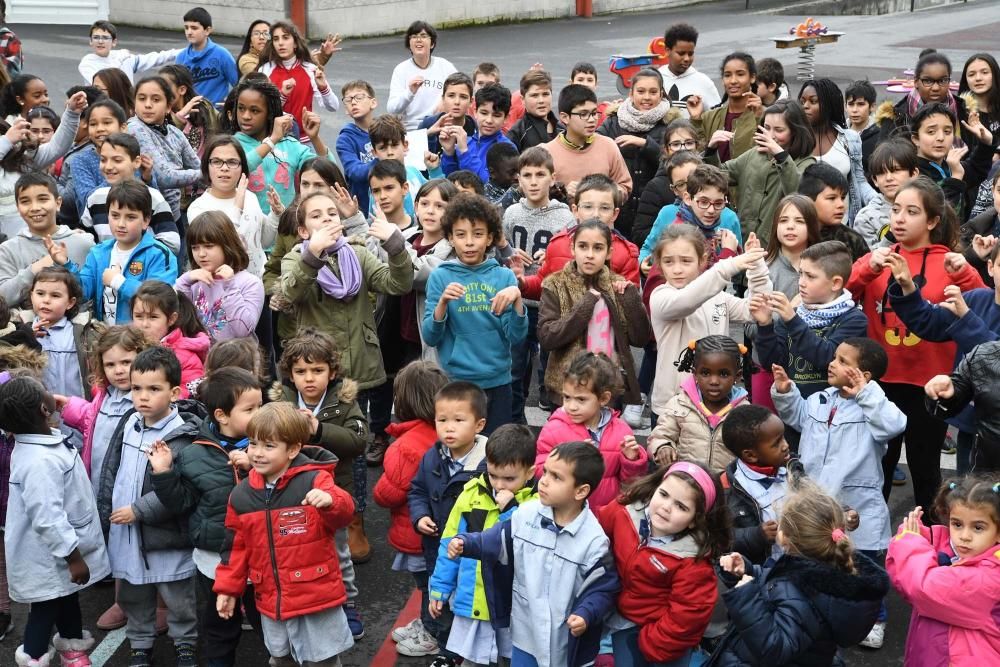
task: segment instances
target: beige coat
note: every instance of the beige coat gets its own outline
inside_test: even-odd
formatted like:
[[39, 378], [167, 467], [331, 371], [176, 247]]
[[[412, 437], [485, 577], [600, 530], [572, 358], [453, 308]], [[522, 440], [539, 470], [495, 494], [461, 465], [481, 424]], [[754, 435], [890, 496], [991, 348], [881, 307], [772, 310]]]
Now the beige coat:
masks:
[[662, 446], [674, 446], [678, 460], [697, 461], [705, 463], [714, 475], [722, 472], [735, 458], [722, 442], [722, 422], [713, 430], [694, 404], [686, 392], [682, 391], [670, 399], [666, 405], [648, 439], [647, 448], [651, 457]]

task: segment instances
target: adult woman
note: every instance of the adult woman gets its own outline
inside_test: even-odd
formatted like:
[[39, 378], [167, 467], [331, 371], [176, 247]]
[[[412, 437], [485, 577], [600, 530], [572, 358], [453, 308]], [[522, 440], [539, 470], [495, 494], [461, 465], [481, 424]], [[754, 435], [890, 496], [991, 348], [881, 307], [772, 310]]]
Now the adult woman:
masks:
[[393, 71], [390, 86], [389, 98], [386, 107], [388, 112], [400, 115], [407, 130], [416, 129], [423, 118], [434, 113], [440, 100], [444, 80], [451, 74], [457, 71], [453, 64], [443, 58], [432, 56], [433, 52], [437, 45], [437, 33], [433, 26], [423, 21], [414, 21], [405, 32], [405, 46], [411, 52], [411, 57], [398, 64]]

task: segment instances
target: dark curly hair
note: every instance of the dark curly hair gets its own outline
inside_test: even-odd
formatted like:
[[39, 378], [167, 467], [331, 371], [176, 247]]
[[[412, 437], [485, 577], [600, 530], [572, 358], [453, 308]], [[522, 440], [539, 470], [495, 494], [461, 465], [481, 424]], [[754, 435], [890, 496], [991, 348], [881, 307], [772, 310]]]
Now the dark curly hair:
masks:
[[458, 220], [466, 220], [474, 223], [479, 222], [486, 224], [487, 232], [492, 236], [491, 246], [497, 241], [501, 233], [501, 220], [496, 207], [488, 200], [479, 195], [464, 193], [458, 193], [449, 203], [444, 213], [442, 221], [442, 229], [446, 238], [451, 238], [453, 227]]

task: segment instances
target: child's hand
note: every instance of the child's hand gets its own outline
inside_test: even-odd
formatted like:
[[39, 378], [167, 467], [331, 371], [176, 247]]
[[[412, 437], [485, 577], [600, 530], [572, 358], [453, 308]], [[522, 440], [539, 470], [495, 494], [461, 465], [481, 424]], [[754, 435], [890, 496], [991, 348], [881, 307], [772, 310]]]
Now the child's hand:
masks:
[[349, 190], [339, 183], [335, 183], [331, 194], [341, 220], [345, 220], [354, 216], [359, 211], [359, 206], [357, 198], [352, 195]]
[[342, 39], [339, 33], [335, 34], [327, 33], [327, 34], [324, 40], [321, 44], [319, 51], [329, 57], [335, 53], [343, 50], [340, 46]]
[[322, 256], [324, 252], [333, 246], [340, 238], [343, 232], [343, 225], [338, 222], [325, 225], [313, 232], [309, 240], [309, 252], [318, 257]]
[[468, 135], [463, 125], [453, 125], [450, 129], [450, 135], [455, 139], [458, 149], [464, 153], [468, 150]]
[[963, 270], [967, 265], [968, 263], [963, 254], [956, 252], [950, 252], [945, 254], [944, 261], [944, 265], [945, 271], [949, 274], [955, 274]]
[[973, 111], [968, 114], [969, 121], [962, 121], [962, 125], [974, 136], [982, 143], [988, 145], [992, 145], [993, 139], [993, 135], [985, 125], [981, 121], [980, 115], [979, 111]]
[[988, 259], [998, 241], [997, 237], [993, 235], [982, 236], [977, 234], [973, 237], [972, 246], [973, 250], [978, 257], [982, 260]]
[[186, 120], [191, 113], [197, 113], [198, 110], [198, 106], [203, 99], [201, 95], [196, 95], [176, 113], [178, 114], [176, 115]]
[[124, 506], [113, 511], [110, 516], [110, 521], [112, 524], [123, 525], [128, 525], [133, 523], [136, 519], [134, 512], [131, 506]]
[[613, 290], [619, 295], [623, 295], [629, 286], [633, 284], [628, 279], [623, 279], [621, 280], [617, 280], [612, 283]]
[[464, 540], [457, 537], [451, 540], [448, 545], [447, 554], [450, 559], [455, 559], [462, 555], [464, 551]]
[[916, 291], [916, 286], [912, 279], [912, 276], [906, 259], [897, 253], [892, 252], [887, 255], [886, 263], [898, 285], [899, 285], [904, 295], [909, 295]]
[[116, 278], [123, 275], [122, 274], [121, 268], [116, 266], [111, 266], [103, 271], [102, 278], [102, 284], [107, 287], [111, 287]]
[[524, 277], [524, 269], [525, 263], [523, 257], [521, 257], [517, 251], [510, 258], [508, 264], [509, 268], [511, 269], [520, 284]]
[[26, 120], [19, 117], [12, 124], [4, 136], [13, 144], [14, 144], [25, 139], [29, 134], [30, 123]]
[[232, 618], [235, 609], [236, 597], [221, 594], [217, 596], [217, 602], [216, 607], [218, 615], [223, 619], [228, 619]]
[[453, 126], [448, 125], [443, 127], [442, 127], [439, 133], [439, 143], [444, 152], [450, 156], [455, 154], [457, 142], [457, 138], [453, 132]]
[[87, 107], [87, 100], [86, 93], [79, 91], [78, 92], [69, 97], [66, 102], [66, 109], [78, 113], [82, 113]]
[[789, 378], [783, 367], [777, 364], [772, 364], [771, 370], [773, 377], [773, 384], [777, 391], [777, 392], [782, 394], [787, 393], [792, 389], [793, 383]]
[[[417, 523], [417, 529], [422, 535], [433, 536], [438, 534], [438, 528], [435, 522], [432, 520], [430, 516], [423, 516]], [[449, 554], [450, 552], [450, 546], [449, 548]]]
[[409, 80], [407, 85], [411, 93], [415, 94], [424, 83], [424, 77], [417, 75]]
[[287, 98], [291, 93], [293, 91], [296, 84], [295, 80], [292, 77], [283, 81], [280, 87], [280, 92], [283, 97]]
[[44, 255], [43, 257], [37, 260], [30, 265], [32, 273], [36, 275], [43, 269], [54, 265], [55, 263], [50, 255]]
[[961, 288], [956, 285], [947, 285], [944, 290], [944, 301], [938, 304], [942, 308], [950, 312], [958, 318], [963, 318], [969, 311], [968, 306], [963, 297]]
[[738, 251], [739, 245], [737, 238], [732, 232], [726, 229], [722, 229], [719, 234], [720, 238], [720, 246], [725, 249], [735, 252]]
[[[368, 233], [373, 237], [384, 243], [397, 231], [398, 227], [394, 224], [389, 222], [383, 218], [375, 217], [369, 227]], [[381, 209], [376, 210], [380, 212]]]
[[491, 300], [491, 309], [494, 315], [499, 316], [510, 306], [520, 303], [521, 299], [521, 294], [518, 286], [509, 286], [497, 292]]
[[142, 181], [149, 185], [152, 181], [153, 177], [153, 162], [152, 157], [146, 154], [140, 154], [140, 173]]
[[635, 461], [639, 459], [641, 455], [640, 451], [640, 446], [633, 435], [626, 435], [621, 444], [621, 451], [623, 456], [630, 461]]
[[242, 174], [238, 182], [234, 203], [237, 209], [242, 213], [245, 203], [246, 193], [249, 181], [248, 180], [247, 174]]
[[514, 498], [514, 493], [507, 489], [503, 489], [495, 491], [495, 500], [497, 507], [501, 510], [507, 507]]
[[565, 184], [565, 188], [567, 196], [569, 199], [575, 198], [576, 191], [579, 185], [579, 181], [575, 180]]
[[302, 116], [302, 128], [305, 134], [314, 142], [315, 142], [320, 130], [321, 123], [321, 119], [318, 114], [303, 107]]
[[755, 232], [751, 232], [748, 236], [744, 244], [744, 251], [757, 250], [763, 249], [760, 240]]
[[199, 282], [206, 285], [211, 286], [215, 279], [213, 274], [206, 269], [198, 268], [187, 272], [184, 277], [193, 282]]
[[56, 411], [62, 411], [66, 406], [68, 404], [69, 398], [63, 395], [57, 394], [52, 394], [54, 400], [56, 405]]
[[869, 266], [874, 273], [880, 273], [884, 269], [887, 262], [887, 258], [891, 251], [891, 249], [887, 247], [882, 247], [871, 251], [869, 258]]
[[39, 318], [31, 324], [33, 333], [36, 338], [45, 338], [48, 334], [47, 329], [51, 326], [51, 322], [44, 318]]
[[617, 136], [614, 140], [617, 146], [620, 148], [631, 146], [641, 148], [645, 146], [648, 141], [643, 137], [627, 134]]
[[69, 571], [71, 582], [77, 585], [82, 586], [88, 583], [90, 579], [89, 568], [77, 547], [66, 559]]
[[660, 467], [670, 465], [677, 460], [677, 455], [676, 450], [670, 443], [662, 443], [654, 449], [652, 455], [656, 466]]
[[571, 633], [574, 637], [580, 637], [587, 631], [587, 623], [583, 618], [577, 615], [573, 614], [566, 619], [566, 623]]
[[854, 531], [860, 526], [860, 515], [855, 509], [850, 509], [845, 512], [846, 527], [848, 531]]
[[280, 216], [284, 212], [285, 208], [279, 194], [273, 185], [269, 184], [266, 193], [266, 198], [270, 209], [276, 216]]
[[772, 156], [776, 156], [785, 150], [774, 138], [773, 134], [769, 130], [759, 127], [754, 136], [754, 140], [756, 145], [756, 150], [760, 153], [768, 154]]
[[465, 286], [457, 282], [452, 282], [444, 289], [439, 299], [439, 304], [446, 304], [452, 301], [463, 298], [465, 294]]
[[734, 132], [723, 130], [716, 130], [710, 138], [707, 145], [710, 148], [716, 148], [721, 144], [726, 143], [730, 143], [735, 135]]
[[653, 257], [651, 255], [646, 257], [640, 264], [640, 270], [643, 275], [648, 275], [652, 267]]
[[950, 149], [945, 159], [946, 163], [950, 169], [952, 178], [960, 180], [964, 179], [964, 167], [961, 162], [964, 157], [969, 153], [969, 148], [967, 144], [960, 147], [954, 147]]
[[172, 466], [172, 452], [167, 444], [162, 440], [157, 440], [152, 445], [147, 453], [147, 457], [153, 473], [162, 473], [170, 470]]
[[50, 257], [55, 264], [62, 266], [68, 263], [68, 251], [65, 242], [55, 242], [50, 236], [46, 236], [43, 240], [44, 245]]
[[310, 435], [316, 435], [319, 429], [319, 422], [313, 411], [305, 408], [300, 408], [299, 411], [310, 420]]
[[426, 168], [427, 166], [428, 171], [436, 169], [440, 166], [441, 161], [441, 157], [439, 154], [428, 151], [424, 151], [424, 161]]
[[699, 120], [704, 111], [704, 108], [701, 96], [697, 95], [692, 95], [685, 100], [685, 104], [691, 120]]
[[323, 67], [317, 67], [314, 74], [315, 79], [318, 90], [325, 91], [329, 89], [329, 84], [326, 78], [325, 73]]
[[949, 375], [938, 375], [931, 378], [925, 385], [925, 394], [933, 400], [948, 399], [954, 396], [954, 385]]
[[748, 251], [738, 256], [734, 259], [739, 272], [750, 268], [759, 261], [763, 260], [766, 254], [766, 251], [760, 249]]
[[321, 489], [313, 488], [305, 495], [302, 505], [310, 505], [318, 509], [322, 509], [332, 506], [333, 502], [332, 496], [327, 492]]
[[767, 296], [768, 304], [773, 312], [777, 312], [784, 322], [788, 322], [794, 318], [796, 314], [795, 309], [791, 305], [788, 298], [783, 292], [777, 291], [773, 291]]
[[919, 535], [922, 534], [921, 531], [923, 525], [922, 520], [923, 511], [921, 506], [917, 506], [912, 510], [911, 510], [903, 521], [902, 526], [903, 531], [913, 532]]
[[431, 617], [435, 619], [439, 618], [441, 616], [443, 609], [443, 601], [431, 599], [428, 604], [428, 611]]
[[234, 269], [225, 263], [217, 268], [213, 276], [214, 279], [224, 281], [230, 280], [235, 274]]
[[849, 383], [848, 385], [841, 388], [841, 390], [848, 398], [855, 398], [865, 388], [867, 381], [863, 373], [858, 368], [850, 367], [845, 369], [845, 374]]
[[246, 451], [237, 449], [229, 452], [229, 459], [230, 465], [244, 471], [249, 471], [251, 465], [249, 457]]
[[291, 115], [286, 113], [275, 118], [273, 122], [272, 131], [269, 138], [275, 143], [281, 141], [288, 133], [291, 130], [294, 119]]
[[772, 323], [772, 310], [768, 300], [768, 296], [761, 293], [755, 293], [751, 298], [748, 305], [750, 313], [754, 320], [758, 325], [765, 326]]
[[721, 556], [719, 564], [722, 570], [726, 572], [740, 577], [744, 576], [746, 572], [745, 567], [745, 563], [742, 555], [737, 552], [732, 553]]
[[778, 522], [771, 520], [761, 524], [760, 528], [769, 543], [773, 543], [776, 541], [778, 526]]
[[763, 102], [759, 96], [751, 92], [743, 93], [746, 101], [747, 108], [751, 110], [758, 119], [762, 117], [764, 110]]

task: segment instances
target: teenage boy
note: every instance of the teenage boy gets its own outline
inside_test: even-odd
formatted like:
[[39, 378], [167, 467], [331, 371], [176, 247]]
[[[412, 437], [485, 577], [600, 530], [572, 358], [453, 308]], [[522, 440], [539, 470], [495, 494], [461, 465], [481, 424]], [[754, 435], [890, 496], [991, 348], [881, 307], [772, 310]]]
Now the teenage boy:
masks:
[[[597, 77], [597, 71], [593, 64], [582, 61], [576, 63], [571, 70], [570, 79], [569, 83], [584, 85], [597, 93], [598, 82]], [[598, 102], [598, 126], [604, 123], [608, 107], [612, 104], [608, 101]]]
[[788, 97], [788, 90], [785, 82], [783, 65], [779, 61], [773, 58], [764, 58], [757, 62], [757, 73], [756, 94], [761, 98], [762, 106], [765, 108], [773, 104], [777, 101]]
[[428, 151], [434, 154], [441, 154], [441, 134], [443, 130], [457, 127], [463, 129], [467, 136], [472, 136], [476, 131], [476, 121], [469, 115], [470, 107], [472, 102], [474, 85], [472, 80], [468, 75], [461, 72], [455, 72], [447, 77], [444, 82], [441, 100], [438, 108], [442, 110], [434, 114], [429, 115], [422, 119], [417, 129], [426, 129], [428, 137]]
[[852, 129], [860, 134], [862, 142], [863, 164], [865, 173], [869, 173], [869, 166], [870, 158], [878, 143], [881, 128], [874, 122], [874, 114], [877, 94], [873, 85], [868, 80], [860, 80], [854, 82], [847, 87], [845, 94], [846, 115]]
[[359, 210], [366, 212], [370, 210], [368, 179], [370, 170], [376, 159], [374, 155], [369, 130], [373, 121], [374, 111], [378, 104], [373, 87], [367, 81], [355, 80], [345, 84], [342, 89], [342, 95], [345, 111], [352, 121], [341, 129], [336, 142], [336, 151], [343, 167], [349, 190], [358, 201]]
[[[396, 160], [404, 164], [409, 144], [406, 138], [406, 129], [398, 116], [391, 114], [383, 114], [373, 120], [368, 131], [375, 160]], [[405, 194], [404, 205], [406, 214], [412, 216], [415, 211], [411, 194], [417, 192], [422, 184], [428, 181], [415, 166], [405, 166], [410, 191]], [[427, 151], [424, 158], [428, 168], [428, 176], [432, 179], [445, 177], [440, 165], [440, 157]], [[374, 216], [374, 201], [369, 192], [369, 214]]]
[[148, 188], [153, 206], [150, 227], [156, 239], [160, 241], [177, 253], [180, 247], [180, 238], [171, 208], [159, 191], [145, 184], [141, 179], [141, 162], [140, 147], [137, 139], [128, 133], [115, 133], [108, 136], [98, 150], [100, 161], [100, 172], [109, 185], [97, 188], [88, 198], [86, 208], [82, 213], [80, 221], [81, 226], [95, 235], [99, 243], [112, 237], [108, 219], [107, 197], [111, 187], [120, 182], [132, 181]]
[[484, 196], [499, 207], [502, 213], [515, 201], [520, 199], [520, 192], [517, 187], [519, 155], [517, 147], [509, 142], [495, 142], [486, 153], [486, 163], [489, 179], [484, 186]]
[[506, 134], [521, 152], [528, 148], [551, 141], [562, 128], [559, 120], [552, 110], [552, 78], [548, 72], [538, 69], [532, 69], [523, 75], [520, 81], [519, 88], [524, 105], [524, 116], [513, 125]]
[[844, 288], [852, 269], [852, 261], [847, 246], [838, 241], [824, 241], [806, 248], [800, 257], [799, 276], [800, 305], [793, 307], [785, 293], [779, 291], [755, 295], [750, 302], [751, 313], [758, 324], [755, 345], [762, 367], [768, 368], [776, 364], [784, 367], [805, 398], [824, 389], [829, 385], [827, 370], [835, 355], [838, 346], [843, 340], [866, 335], [867, 319]]
[[501, 83], [499, 66], [491, 62], [482, 62], [476, 66], [472, 73], [473, 85], [473, 94], [489, 83], [497, 84]]
[[709, 77], [693, 67], [694, 56], [699, 34], [695, 28], [687, 23], [673, 24], [666, 32], [664, 38], [668, 63], [659, 69], [663, 77], [666, 96], [676, 108], [687, 114], [684, 104], [688, 97], [699, 96], [703, 101], [705, 110], [721, 104], [721, 98], [715, 85]]
[[864, 237], [870, 248], [890, 244], [893, 239], [890, 229], [891, 208], [897, 192], [903, 184], [919, 175], [919, 168], [917, 152], [912, 142], [904, 139], [893, 139], [879, 144], [872, 153], [868, 166], [868, 171], [879, 192], [858, 213], [853, 222], [852, 228]]
[[29, 295], [34, 276], [45, 267], [52, 266], [53, 262], [46, 248], [46, 239], [51, 239], [52, 243], [65, 245], [69, 259], [78, 264], [83, 263], [94, 244], [93, 238], [89, 235], [78, 233], [68, 227], [57, 225], [56, 218], [63, 200], [58, 196], [56, 181], [46, 173], [28, 172], [17, 180], [14, 187], [14, 195], [19, 214], [26, 224], [26, 228], [13, 237], [0, 244], [0, 295], [11, 308], [30, 308]]
[[527, 331], [527, 316], [514, 273], [501, 265], [490, 255], [501, 234], [501, 224], [496, 208], [482, 196], [462, 194], [453, 197], [441, 219], [445, 236], [454, 248], [458, 261], [446, 262], [434, 269], [427, 282], [425, 311], [421, 325], [425, 344], [438, 348], [439, 363], [451, 379], [472, 382], [484, 390], [488, 398], [485, 433], [489, 434], [497, 427], [512, 420], [511, 347], [523, 341]]
[[151, 666], [158, 596], [167, 608], [168, 632], [175, 645], [177, 665], [196, 667], [197, 625], [195, 579], [197, 569], [193, 560], [187, 518], [180, 514], [177, 507], [163, 503], [153, 489], [148, 454], [154, 450], [168, 450], [173, 458], [192, 445], [200, 430], [201, 420], [195, 413], [180, 411], [174, 404], [180, 397], [181, 365], [173, 351], [161, 346], [153, 346], [137, 354], [131, 365], [132, 399], [135, 410], [122, 419], [110, 442], [101, 472], [98, 496], [98, 512], [108, 537], [108, 550], [113, 575], [118, 581], [117, 601], [127, 617], [126, 633], [131, 649], [130, 666], [145, 667]]
[[541, 665], [590, 664], [596, 656], [603, 628], [603, 617], [612, 610], [620, 586], [616, 569], [610, 556], [609, 541], [597, 519], [587, 506], [586, 500], [603, 476], [604, 460], [591, 443], [567, 442], [554, 448], [544, 463], [543, 474], [539, 482], [539, 499], [522, 505], [509, 522], [502, 522], [481, 533], [461, 533], [448, 543], [448, 557], [461, 556], [481, 560], [485, 571], [484, 581], [512, 583], [512, 587], [527, 594], [513, 595], [509, 585], [491, 595], [491, 618], [496, 628], [511, 627], [512, 665]]
[[[878, 563], [883, 564], [891, 534], [889, 509], [881, 491], [883, 480], [882, 460], [889, 440], [902, 434], [906, 428], [907, 416], [888, 399], [878, 382], [887, 370], [888, 356], [881, 345], [866, 336], [844, 340], [836, 349], [836, 353], [828, 368], [829, 388], [805, 399], [780, 366], [773, 366], [774, 380], [770, 394], [779, 415], [785, 423], [801, 432], [798, 452], [805, 472], [844, 506], [863, 513], [859, 524], [849, 519], [849, 525], [857, 525], [850, 537], [855, 548]], [[860, 645], [877, 649], [883, 645], [888, 609], [883, 601], [875, 625]]]
[[[421, 537], [428, 578], [433, 577], [441, 542], [441, 533], [459, 496], [468, 482], [486, 471], [486, 437], [482, 435], [487, 419], [487, 396], [480, 387], [466, 381], [456, 381], [443, 386], [435, 396], [435, 425], [438, 441], [423, 455], [407, 496], [411, 523]], [[397, 651], [404, 655], [419, 656], [437, 654], [445, 643], [450, 629], [451, 614], [446, 608], [443, 616], [433, 624], [397, 643]]]
[[78, 69], [84, 80], [86, 85], [92, 85], [94, 76], [98, 71], [108, 68], [117, 68], [124, 72], [130, 81], [134, 81], [136, 74], [174, 62], [175, 58], [181, 53], [182, 49], [171, 49], [140, 54], [132, 54], [126, 49], [114, 49], [118, 44], [117, 29], [110, 21], [98, 20], [90, 27], [90, 43], [93, 53], [86, 54], [81, 60]]
[[632, 189], [632, 178], [616, 142], [605, 136], [596, 134], [598, 112], [596, 95], [590, 88], [577, 84], [570, 84], [560, 91], [558, 106], [560, 119], [565, 129], [555, 138], [544, 145], [552, 156], [555, 167], [554, 178], [564, 184], [569, 195], [573, 196], [580, 180], [585, 176], [596, 173], [607, 175], [617, 183], [622, 195], [622, 201], [626, 201]]
[[470, 170], [477, 175], [484, 184], [490, 177], [486, 162], [487, 151], [493, 146], [499, 143], [513, 144], [501, 131], [511, 104], [510, 91], [499, 84], [489, 84], [475, 93], [476, 105], [476, 118], [473, 124], [473, 133], [469, 136], [467, 129], [457, 124], [442, 127], [440, 131], [440, 144], [443, 151], [442, 168], [446, 175], [461, 169]]
[[847, 209], [846, 200], [848, 189], [847, 179], [839, 170], [826, 163], [815, 163], [806, 168], [799, 183], [798, 192], [810, 198], [814, 203], [820, 228], [820, 236], [822, 241], [835, 240], [843, 242], [851, 253], [852, 261], [856, 261], [869, 252], [868, 244], [863, 236], [845, 224], [844, 220]]
[[208, 11], [201, 7], [195, 7], [183, 15], [185, 37], [190, 45], [176, 56], [176, 63], [187, 67], [191, 71], [195, 86], [196, 93], [215, 105], [224, 101], [230, 89], [240, 79], [235, 60], [229, 51], [213, 42], [209, 37], [213, 30], [211, 17]]
[[156, 239], [149, 227], [152, 214], [152, 199], [147, 186], [136, 181], [122, 181], [111, 188], [107, 197], [112, 238], [98, 244], [91, 249], [82, 265], [70, 259], [65, 242], [46, 241], [46, 247], [54, 262], [72, 271], [80, 280], [85, 301], [91, 301], [94, 314], [98, 320], [110, 325], [130, 323], [131, 319], [130, 300], [144, 280], [155, 279], [173, 285], [178, 276], [177, 258], [171, 249]]
[[[494, 656], [509, 658], [509, 629], [494, 630], [478, 624], [491, 622], [487, 600], [487, 589], [477, 560], [469, 559], [452, 559], [448, 557], [448, 541], [458, 533], [485, 531], [500, 521], [508, 521], [518, 507], [538, 495], [534, 481], [535, 435], [527, 426], [510, 424], [501, 427], [491, 435], [486, 444], [486, 472], [471, 479], [465, 485], [450, 513], [447, 524], [443, 530], [433, 576], [429, 584], [429, 611], [436, 619], [450, 599], [454, 618], [448, 638], [448, 650], [471, 662], [484, 663]], [[470, 644], [466, 641], [469, 636], [478, 640]], [[506, 634], [506, 640], [498, 641], [497, 636]]]

